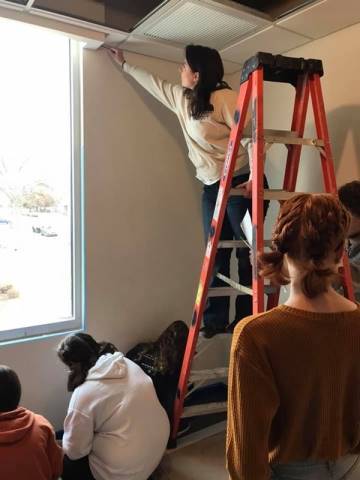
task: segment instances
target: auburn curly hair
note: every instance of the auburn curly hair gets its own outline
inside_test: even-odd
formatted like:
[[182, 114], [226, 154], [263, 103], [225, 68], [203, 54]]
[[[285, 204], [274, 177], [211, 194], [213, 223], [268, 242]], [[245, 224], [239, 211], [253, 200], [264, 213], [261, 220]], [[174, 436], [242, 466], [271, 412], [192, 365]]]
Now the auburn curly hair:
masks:
[[328, 194], [298, 194], [282, 204], [272, 236], [272, 252], [266, 252], [258, 258], [260, 274], [278, 285], [285, 285], [291, 282], [284, 267], [284, 254], [301, 266], [304, 272], [301, 282], [302, 292], [311, 299], [326, 291], [332, 279], [338, 275], [336, 266], [341, 259], [350, 222], [350, 215], [341, 203], [335, 196]]

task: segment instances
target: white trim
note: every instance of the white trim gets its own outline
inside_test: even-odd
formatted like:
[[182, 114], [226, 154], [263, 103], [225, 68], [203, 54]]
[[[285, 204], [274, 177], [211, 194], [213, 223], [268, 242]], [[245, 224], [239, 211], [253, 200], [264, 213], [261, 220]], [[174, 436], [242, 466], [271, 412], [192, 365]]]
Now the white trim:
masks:
[[72, 204], [73, 208], [72, 215], [72, 229], [73, 263], [72, 273], [73, 283], [73, 300], [74, 316], [79, 323], [78, 329], [84, 320], [83, 309], [84, 311], [84, 260], [85, 256], [83, 251], [84, 239], [83, 206], [83, 176], [84, 160], [83, 156], [84, 148], [83, 128], [82, 79], [82, 50], [79, 43], [71, 40], [70, 43], [71, 93], [72, 97], [71, 106], [72, 140]]
[[16, 341], [20, 341], [32, 339], [35, 337], [46, 336], [53, 334], [66, 332], [79, 329], [80, 327], [78, 320], [70, 319], [71, 320], [56, 321], [56, 322], [26, 327], [20, 327], [16, 329], [8, 330], [4, 331], [0, 331], [0, 347], [2, 343], [12, 343]]
[[58, 333], [65, 333], [72, 330], [77, 330], [84, 327], [85, 300], [84, 287], [84, 260], [85, 256], [83, 251], [84, 241], [83, 218], [83, 167], [84, 163], [83, 154], [83, 122], [82, 93], [82, 49], [79, 43], [69, 39], [69, 52], [71, 92], [71, 146], [72, 184], [71, 203], [72, 209], [71, 213], [72, 255], [72, 306], [73, 310], [72, 317], [65, 319], [55, 319], [48, 323], [17, 328], [9, 330], [0, 331], [0, 344], [26, 340]]

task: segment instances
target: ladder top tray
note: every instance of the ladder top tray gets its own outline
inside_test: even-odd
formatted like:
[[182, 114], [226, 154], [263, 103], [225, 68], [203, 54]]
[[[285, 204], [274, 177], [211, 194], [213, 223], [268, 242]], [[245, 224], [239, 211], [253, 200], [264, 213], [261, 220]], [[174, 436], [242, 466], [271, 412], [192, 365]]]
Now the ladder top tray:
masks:
[[322, 61], [315, 59], [309, 59], [281, 56], [283, 55], [273, 55], [269, 53], [259, 52], [247, 60], [244, 65], [242, 70], [240, 83], [243, 83], [249, 79], [250, 74], [256, 70], [261, 66], [263, 67], [264, 77], [264, 81], [288, 83], [296, 86], [297, 84], [298, 77], [307, 73], [310, 74], [317, 74], [321, 77], [324, 73], [323, 68]]

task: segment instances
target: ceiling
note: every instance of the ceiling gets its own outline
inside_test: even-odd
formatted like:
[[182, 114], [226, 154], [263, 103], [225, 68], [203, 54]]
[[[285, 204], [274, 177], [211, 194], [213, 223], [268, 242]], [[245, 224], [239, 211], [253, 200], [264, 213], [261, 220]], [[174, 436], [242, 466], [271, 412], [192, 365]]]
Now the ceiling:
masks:
[[290, 13], [309, 4], [314, 3], [314, 0], [249, 0], [232, 0], [236, 3], [250, 7], [254, 9], [270, 15], [272, 18], [274, 20]]
[[78, 22], [104, 33], [108, 44], [113, 45], [121, 44], [123, 49], [176, 62], [182, 61], [184, 46], [189, 43], [197, 43], [212, 46], [221, 52], [226, 72], [231, 73], [240, 70], [244, 61], [258, 51], [265, 51], [276, 54], [280, 54], [351, 25], [360, 22], [360, 0], [164, 0], [0, 0], [0, 7], [6, 6], [19, 9], [29, 13], [64, 21]]

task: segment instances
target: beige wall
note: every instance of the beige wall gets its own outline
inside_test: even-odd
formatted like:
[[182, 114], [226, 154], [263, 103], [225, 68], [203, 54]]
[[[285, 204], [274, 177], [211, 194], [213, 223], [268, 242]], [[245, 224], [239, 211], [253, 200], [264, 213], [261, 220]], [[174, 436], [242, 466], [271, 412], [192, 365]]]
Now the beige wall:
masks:
[[[187, 159], [185, 146], [175, 116], [115, 69], [104, 51], [86, 51], [84, 61], [84, 81], [86, 221], [87, 301], [87, 322], [89, 332], [99, 339], [108, 339], [124, 350], [140, 341], [155, 338], [171, 321], [179, 319], [190, 320], [203, 250], [200, 208], [200, 189], [192, 167]], [[23, 384], [23, 404], [48, 417], [57, 427], [61, 426], [68, 398], [65, 392], [66, 377], [65, 370], [56, 359], [55, 348], [61, 337], [57, 337], [0, 347], [0, 363], [9, 364], [18, 371]], [[177, 68], [175, 64], [142, 57], [129, 55], [129, 59], [171, 80], [177, 80]]]
[[[106, 54], [88, 51], [85, 63], [85, 86], [86, 176], [87, 196], [86, 207], [88, 287], [88, 320], [91, 331], [97, 335], [112, 338], [124, 349], [141, 340], [152, 338], [173, 320], [190, 318], [203, 245], [200, 216], [199, 186], [194, 177], [194, 170], [187, 159], [185, 145], [175, 116], [145, 92], [129, 78], [120, 73], [110, 62]], [[127, 58], [171, 80], [177, 80], [178, 76], [175, 65], [129, 54]]]

